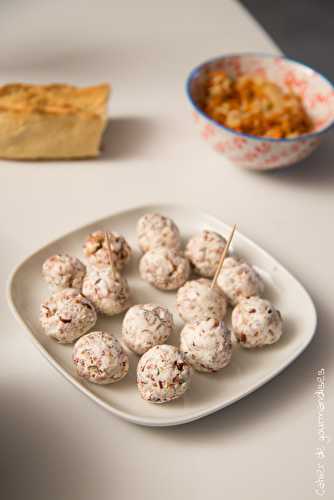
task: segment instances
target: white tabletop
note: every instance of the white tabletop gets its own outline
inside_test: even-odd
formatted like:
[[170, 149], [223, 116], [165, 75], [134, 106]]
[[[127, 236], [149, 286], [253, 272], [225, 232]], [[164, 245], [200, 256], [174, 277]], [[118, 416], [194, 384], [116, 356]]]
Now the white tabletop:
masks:
[[[278, 50], [259, 26], [237, 3], [231, 0], [189, 1], [70, 1], [5, 2], [1, 14], [1, 81], [64, 82], [82, 84], [110, 81], [114, 89], [110, 106], [111, 124], [104, 139], [107, 143], [103, 157], [96, 161], [40, 163], [0, 162], [1, 263], [0, 274], [3, 290], [11, 269], [27, 254], [68, 230], [118, 210], [145, 203], [163, 201], [191, 203], [219, 216], [227, 223], [237, 222], [240, 230], [266, 248], [301, 280], [315, 300], [319, 315], [319, 326], [315, 340], [303, 355], [280, 376], [244, 400], [210, 417], [181, 427], [153, 429], [132, 425], [108, 414], [74, 389], [46, 362], [32, 345], [10, 313], [3, 294], [1, 298], [1, 432], [2, 490], [5, 500], [85, 500], [99, 498], [124, 500], [211, 499], [253, 500], [314, 499], [318, 459], [315, 453], [318, 446], [317, 434], [316, 371], [326, 368], [327, 387], [334, 383], [330, 360], [333, 355], [334, 292], [332, 218], [334, 172], [326, 143], [311, 159], [298, 166], [276, 173], [261, 174], [243, 171], [229, 165], [198, 138], [189, 114], [184, 92], [185, 77], [191, 68], [201, 61], [224, 52], [251, 51], [272, 52]], [[325, 416], [328, 434], [333, 402], [327, 393]], [[333, 458], [333, 446], [327, 446], [324, 461], [327, 467]], [[328, 499], [332, 484], [327, 471]]]

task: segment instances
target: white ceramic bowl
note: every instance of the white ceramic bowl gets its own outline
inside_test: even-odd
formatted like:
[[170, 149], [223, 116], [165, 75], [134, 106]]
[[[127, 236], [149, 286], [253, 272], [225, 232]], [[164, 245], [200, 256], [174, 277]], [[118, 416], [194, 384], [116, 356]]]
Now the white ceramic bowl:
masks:
[[[233, 164], [251, 169], [264, 170], [284, 167], [297, 162], [306, 157], [319, 145], [322, 136], [334, 124], [334, 89], [332, 84], [324, 77], [309, 67], [280, 55], [242, 54], [222, 56], [203, 63], [191, 71], [186, 84], [186, 91], [192, 107], [194, 120], [200, 129], [201, 136], [216, 150], [228, 158]], [[220, 124], [208, 116], [201, 108], [201, 103], [203, 98], [208, 70], [222, 70], [234, 78], [246, 73], [256, 74], [274, 82], [285, 90], [289, 90], [301, 96], [305, 108], [314, 123], [314, 129], [311, 133], [289, 139], [283, 139], [263, 138], [237, 132]]]

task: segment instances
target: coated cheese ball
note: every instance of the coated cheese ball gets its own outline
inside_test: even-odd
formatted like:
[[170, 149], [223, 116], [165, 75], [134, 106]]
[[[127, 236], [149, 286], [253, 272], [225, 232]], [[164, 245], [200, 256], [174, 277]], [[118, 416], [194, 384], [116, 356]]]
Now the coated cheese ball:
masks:
[[255, 296], [246, 299], [242, 299], [232, 312], [232, 329], [235, 336], [242, 346], [248, 348], [260, 347], [277, 342], [282, 334], [282, 320], [280, 312], [267, 300]]
[[[99, 266], [106, 266], [110, 265], [109, 255], [107, 243], [105, 236], [105, 231], [99, 230], [89, 235], [84, 245], [84, 253], [90, 265]], [[110, 244], [112, 262], [116, 269], [120, 271], [128, 262], [132, 254], [131, 248], [124, 237], [117, 233], [108, 231]]]
[[226, 240], [219, 234], [213, 231], [205, 230], [198, 235], [194, 236], [189, 240], [185, 250], [185, 254], [192, 264], [196, 273], [204, 277], [213, 278], [217, 269], [222, 254], [226, 244]]
[[140, 358], [137, 369], [137, 381], [138, 389], [143, 399], [155, 403], [165, 403], [181, 397], [186, 391], [190, 385], [192, 374], [192, 367], [185, 361], [183, 356], [177, 348], [173, 346], [164, 344], [153, 347], [149, 350]]
[[186, 325], [181, 332], [181, 338], [180, 349], [183, 354], [186, 361], [196, 370], [200, 372], [215, 372], [223, 368], [229, 364], [232, 354], [232, 349], [231, 334], [223, 322], [216, 319], [209, 319], [202, 321], [195, 321]]
[[99, 331], [95, 331], [81, 337], [75, 344], [73, 351], [72, 359], [78, 375], [84, 379], [97, 384], [110, 384], [118, 381], [125, 377], [128, 372], [129, 366], [129, 362], [127, 354], [123, 350], [121, 345], [115, 336], [109, 333]]
[[46, 334], [52, 337], [60, 343], [73, 343], [79, 337], [86, 333], [95, 325], [97, 318], [96, 312], [93, 304], [76, 289], [69, 288], [55, 293], [48, 299], [40, 305], [40, 322]]
[[189, 277], [190, 267], [188, 260], [178, 253], [173, 250], [162, 247], [158, 247], [151, 250], [142, 256], [139, 267], [141, 277], [152, 285], [159, 289], [166, 290], [174, 290], [182, 286]]
[[99, 312], [111, 316], [118, 314], [126, 310], [130, 305], [130, 292], [127, 280], [109, 266], [109, 267], [100, 268], [94, 267], [89, 268], [83, 283], [83, 293], [94, 305]]
[[180, 316], [185, 322], [191, 322], [196, 320], [200, 321], [210, 318], [221, 320], [225, 317], [227, 308], [227, 301], [224, 295], [218, 287], [211, 288], [211, 281], [204, 278], [199, 278], [201, 279], [188, 281], [185, 285], [178, 290], [177, 297], [177, 309]]
[[181, 246], [180, 232], [175, 223], [169, 218], [159, 214], [153, 213], [148, 213], [141, 217], [138, 222], [137, 227], [138, 242], [142, 252], [146, 252], [156, 247], [167, 247], [175, 250], [179, 250]]
[[59, 291], [66, 288], [75, 288], [79, 290], [81, 289], [83, 280], [86, 272], [86, 268], [82, 262], [78, 259], [65, 254], [57, 254], [48, 258], [44, 263], [42, 269], [42, 274], [45, 280], [53, 291]]
[[255, 270], [246, 262], [242, 259], [233, 257], [227, 257], [224, 262], [223, 267], [218, 277], [217, 284], [227, 297], [232, 305], [236, 305], [241, 298], [257, 295], [259, 296], [263, 294], [264, 284], [261, 278]]
[[122, 333], [122, 338], [125, 345], [134, 352], [140, 355], [155, 345], [163, 344], [174, 330], [174, 324], [172, 315], [167, 308], [153, 304], [146, 304], [144, 305], [136, 305], [130, 308], [126, 314], [123, 322]]

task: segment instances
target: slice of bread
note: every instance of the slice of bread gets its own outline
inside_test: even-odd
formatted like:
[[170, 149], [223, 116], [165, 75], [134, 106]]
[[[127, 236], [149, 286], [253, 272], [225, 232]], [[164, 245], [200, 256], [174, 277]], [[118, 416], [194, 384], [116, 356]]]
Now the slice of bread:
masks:
[[95, 157], [99, 154], [101, 139], [107, 120], [107, 105], [110, 89], [109, 84], [102, 84], [94, 87], [80, 88], [63, 84], [35, 85], [15, 83], [0, 87], [0, 158], [24, 160], [41, 159], [63, 159]]

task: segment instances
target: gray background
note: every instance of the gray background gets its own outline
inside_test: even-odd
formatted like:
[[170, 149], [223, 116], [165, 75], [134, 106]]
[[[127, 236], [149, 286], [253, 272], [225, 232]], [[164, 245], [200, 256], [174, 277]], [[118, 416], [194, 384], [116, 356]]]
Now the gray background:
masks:
[[266, 30], [284, 53], [291, 57], [302, 61], [318, 70], [333, 81], [334, 77], [334, 59], [333, 55], [334, 41], [334, 0], [241, 0], [241, 2]]

